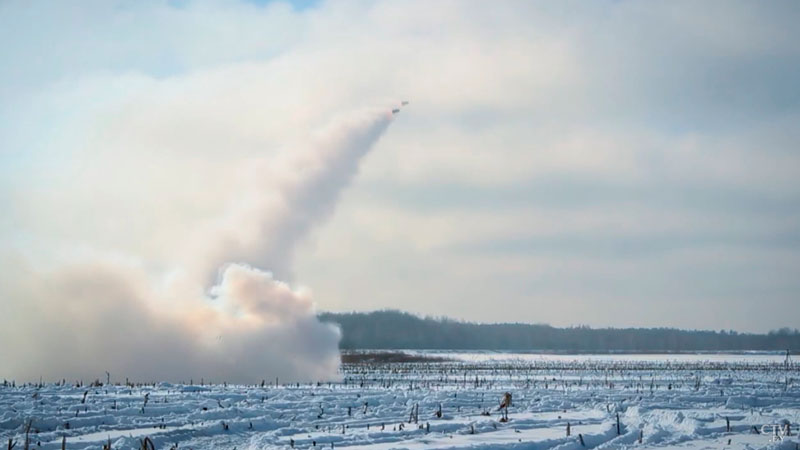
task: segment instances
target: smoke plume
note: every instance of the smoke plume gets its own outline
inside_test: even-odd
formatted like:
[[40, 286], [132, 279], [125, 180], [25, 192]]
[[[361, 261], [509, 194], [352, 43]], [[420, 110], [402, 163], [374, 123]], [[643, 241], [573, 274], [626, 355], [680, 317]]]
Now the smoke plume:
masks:
[[151, 262], [135, 256], [93, 250], [65, 264], [38, 265], [23, 257], [3, 263], [7, 269], [0, 277], [0, 293], [5, 304], [5, 326], [0, 329], [0, 376], [21, 379], [103, 379], [107, 370], [115, 380], [143, 380], [257, 382], [261, 380], [305, 381], [335, 378], [339, 364], [338, 344], [341, 332], [334, 325], [318, 322], [310, 293], [283, 282], [291, 277], [292, 256], [297, 243], [333, 211], [340, 193], [357, 172], [359, 162], [381, 136], [392, 119], [385, 109], [360, 111], [340, 118], [282, 158], [251, 158], [241, 161], [242, 182], [231, 201], [219, 206], [215, 219], [193, 225], [176, 243], [173, 257]]

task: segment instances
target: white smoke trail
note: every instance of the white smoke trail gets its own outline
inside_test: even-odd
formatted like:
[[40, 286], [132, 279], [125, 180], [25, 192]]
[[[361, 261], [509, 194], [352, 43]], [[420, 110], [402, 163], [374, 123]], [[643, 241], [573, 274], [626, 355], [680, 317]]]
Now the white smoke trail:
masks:
[[0, 329], [0, 376], [22, 379], [95, 379], [110, 371], [117, 379], [186, 381], [203, 377], [208, 381], [249, 382], [276, 378], [303, 381], [335, 378], [339, 363], [339, 329], [317, 320], [310, 294], [275, 279], [270, 271], [288, 276], [295, 245], [334, 210], [339, 194], [357, 172], [359, 162], [389, 125], [392, 116], [384, 109], [359, 112], [334, 122], [303, 149], [280, 161], [244, 161], [258, 175], [221, 214], [220, 220], [197, 229], [181, 247], [179, 263], [154, 273], [152, 266], [164, 266], [169, 263], [141, 264], [132, 259], [92, 258], [48, 271], [18, 262], [0, 275], [0, 291], [11, 323]]
[[206, 266], [194, 267], [203, 276], [214, 277], [218, 268], [227, 262], [235, 261], [266, 268], [282, 277], [289, 277], [293, 250], [299, 240], [307, 234], [310, 228], [332, 212], [342, 189], [357, 172], [358, 163], [382, 134], [391, 121], [391, 115], [384, 109], [370, 109], [339, 118], [308, 143], [308, 148], [302, 149], [281, 160], [249, 161], [247, 168], [254, 180], [247, 190], [241, 193], [223, 218], [210, 229], [202, 230], [193, 245], [204, 250], [203, 258], [197, 259]]

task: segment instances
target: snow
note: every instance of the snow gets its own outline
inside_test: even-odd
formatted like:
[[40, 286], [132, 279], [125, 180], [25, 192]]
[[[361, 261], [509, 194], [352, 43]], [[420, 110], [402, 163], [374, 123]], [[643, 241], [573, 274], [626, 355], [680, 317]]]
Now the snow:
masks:
[[[355, 364], [342, 366], [342, 382], [276, 386], [153, 384], [146, 386], [112, 385], [82, 388], [68, 383], [0, 387], [0, 445], [14, 438], [22, 448], [26, 422], [31, 421], [31, 448], [60, 449], [63, 436], [69, 449], [96, 449], [110, 440], [114, 449], [138, 448], [145, 435], [160, 449], [173, 447], [198, 449], [233, 448], [316, 448], [385, 449], [467, 449], [571, 449], [590, 448], [797, 448], [800, 417], [800, 364], [784, 365], [781, 355], [768, 354], [708, 355], [548, 355], [464, 352], [444, 354], [454, 360], [445, 362]], [[510, 421], [501, 423], [497, 406], [504, 392], [513, 393]], [[771, 423], [790, 425], [791, 436], [775, 436]], [[411, 414], [418, 407], [418, 420]]]

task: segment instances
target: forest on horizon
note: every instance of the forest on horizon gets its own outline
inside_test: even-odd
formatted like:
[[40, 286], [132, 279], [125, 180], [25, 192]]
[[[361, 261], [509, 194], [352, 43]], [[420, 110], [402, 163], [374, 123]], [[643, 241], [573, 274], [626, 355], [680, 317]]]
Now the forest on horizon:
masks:
[[394, 310], [380, 310], [371, 312], [319, 313], [320, 321], [338, 324], [342, 331], [341, 349], [430, 349], [453, 350], [498, 350], [576, 352], [662, 352], [717, 351], [799, 351], [800, 347], [800, 330], [785, 328], [762, 334], [737, 332], [732, 330], [688, 330], [672, 328], [595, 328], [580, 326], [559, 328], [544, 324], [510, 323], [483, 324], [444, 318], [420, 317], [410, 313]]

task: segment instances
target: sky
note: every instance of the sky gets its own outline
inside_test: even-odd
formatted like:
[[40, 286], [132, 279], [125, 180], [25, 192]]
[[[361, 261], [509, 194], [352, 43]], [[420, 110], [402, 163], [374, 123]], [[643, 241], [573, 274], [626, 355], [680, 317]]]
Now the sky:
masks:
[[[226, 266], [300, 297], [302, 322], [312, 310], [303, 292], [312, 292], [316, 311], [360, 311], [388, 308], [482, 322], [516, 321], [557, 325], [672, 327], [763, 332], [781, 327], [796, 327], [800, 316], [800, 80], [800, 6], [797, 2], [691, 1], [659, 2], [397, 1], [112, 1], [36, 3], [11, 0], [0, 7], [0, 165], [0, 300], [22, 328], [36, 325], [37, 313], [25, 309], [29, 302], [59, 310], [73, 301], [61, 291], [48, 301], [36, 288], [65, 267], [100, 259], [135, 268], [150, 283], [166, 283], [195, 262], [214, 264], [204, 288], [225, 285]], [[218, 250], [232, 261], [195, 252], [212, 235], [204, 231], [232, 206], [308, 184], [311, 195], [279, 208], [270, 203], [255, 220], [286, 222], [236, 251]], [[403, 100], [411, 101], [396, 117], [321, 185], [307, 176], [304, 148], [326, 148], [339, 123], [367, 108], [390, 108]], [[247, 242], [251, 215], [243, 213], [228, 223], [236, 237], [215, 237], [214, 243]], [[175, 307], [169, 295], [146, 296], [167, 316]], [[363, 142], [343, 131], [342, 142]]]

